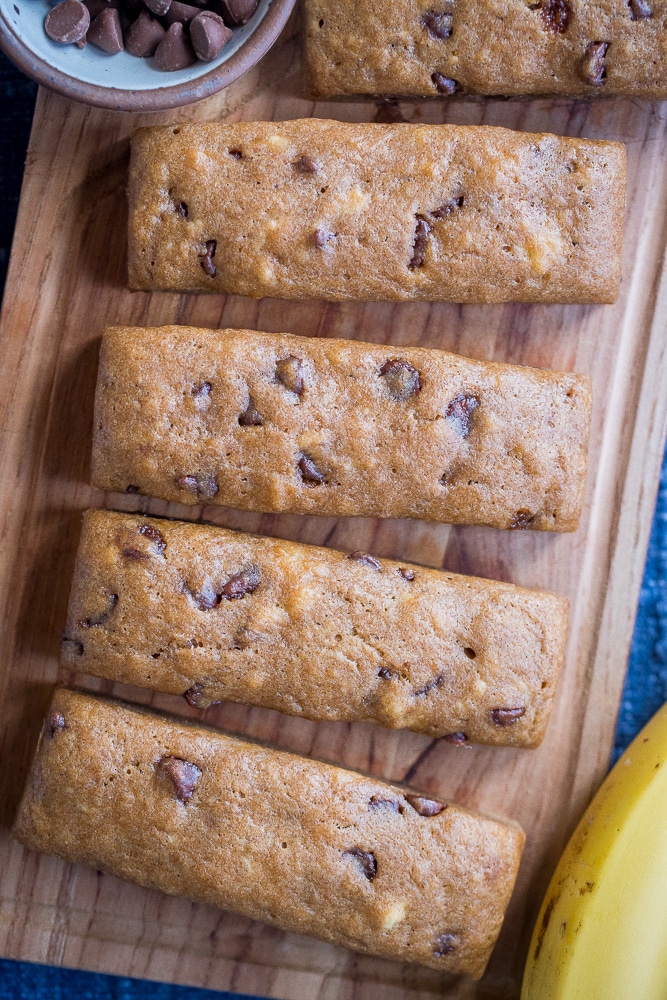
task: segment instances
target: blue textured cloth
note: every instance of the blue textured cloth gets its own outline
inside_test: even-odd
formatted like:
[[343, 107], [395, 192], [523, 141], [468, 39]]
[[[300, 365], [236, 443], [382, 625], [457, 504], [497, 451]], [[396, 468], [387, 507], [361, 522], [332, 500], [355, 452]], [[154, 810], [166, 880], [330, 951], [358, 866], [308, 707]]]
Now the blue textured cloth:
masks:
[[656, 508], [653, 522], [624, 690], [616, 729], [614, 759], [618, 757], [640, 729], [667, 699], [667, 454], [663, 462]]
[[[667, 698], [667, 461], [663, 466], [658, 502], [651, 537], [624, 693], [618, 721], [614, 754], [618, 756], [648, 719]], [[148, 1000], [225, 1000], [230, 994], [48, 967], [0, 959], [0, 1000]], [[10, 65], [0, 53], [0, 291], [3, 287], [20, 190], [22, 172], [36, 90], [35, 86]]]
[[140, 980], [92, 973], [80, 972], [27, 963], [20, 963], [0, 959], [0, 1000], [75, 1000], [156, 1000], [240, 1000], [240, 995], [157, 983]]

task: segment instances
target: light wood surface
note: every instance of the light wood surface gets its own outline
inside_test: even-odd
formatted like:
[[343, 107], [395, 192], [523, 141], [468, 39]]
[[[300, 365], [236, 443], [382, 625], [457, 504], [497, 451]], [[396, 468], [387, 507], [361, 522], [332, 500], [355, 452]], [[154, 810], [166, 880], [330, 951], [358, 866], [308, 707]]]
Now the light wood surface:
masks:
[[[572, 826], [607, 770], [665, 439], [667, 411], [667, 280], [662, 274], [667, 237], [667, 105], [622, 101], [477, 101], [404, 103], [399, 109], [408, 121], [483, 123], [626, 141], [628, 150], [628, 205], [622, 298], [615, 307], [473, 306], [256, 301], [236, 297], [130, 293], [125, 289], [125, 187], [129, 134], [139, 124], [183, 119], [328, 117], [359, 121], [373, 120], [379, 109], [373, 102], [315, 104], [300, 97], [298, 43], [293, 27], [257, 70], [214, 99], [170, 115], [137, 117], [82, 108], [43, 91], [39, 95], [3, 312], [0, 346], [0, 606], [3, 615], [0, 636], [0, 955], [297, 1000], [409, 1000], [517, 997], [529, 933], [550, 874]], [[317, 724], [239, 705], [208, 709], [205, 719], [229, 730], [267, 738], [286, 748], [342, 763], [523, 823], [529, 837], [517, 888], [489, 971], [479, 984], [361, 956], [121, 883], [110, 877], [23, 851], [8, 834], [45, 706], [56, 678], [194, 715], [184, 702], [59, 673], [58, 654], [81, 511], [92, 504], [175, 515], [351, 550], [356, 549], [568, 593], [573, 603], [568, 653], [546, 742], [538, 751], [454, 747], [419, 736], [360, 725]], [[93, 491], [88, 485], [93, 392], [100, 335], [106, 323], [158, 325], [171, 322], [234, 326], [450, 349], [467, 356], [591, 373], [595, 388], [590, 478], [582, 527], [573, 535], [505, 532], [413, 522], [256, 515], [209, 507], [203, 510]]]

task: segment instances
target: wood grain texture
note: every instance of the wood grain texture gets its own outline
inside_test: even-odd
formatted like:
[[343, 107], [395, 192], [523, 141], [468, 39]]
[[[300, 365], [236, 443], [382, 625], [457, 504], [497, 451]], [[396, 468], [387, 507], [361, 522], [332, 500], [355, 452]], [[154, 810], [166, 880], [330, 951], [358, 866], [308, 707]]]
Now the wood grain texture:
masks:
[[[548, 878], [572, 826], [607, 770], [667, 427], [666, 279], [662, 274], [667, 240], [667, 106], [630, 101], [440, 102], [404, 103], [398, 108], [409, 121], [484, 123], [625, 141], [629, 157], [628, 213], [621, 301], [616, 306], [475, 306], [255, 301], [237, 297], [128, 293], [125, 283], [125, 186], [129, 134], [139, 124], [190, 119], [282, 119], [311, 115], [358, 121], [373, 120], [379, 110], [373, 102], [313, 104], [300, 97], [298, 42], [292, 28], [260, 67], [214, 99], [170, 115], [134, 117], [82, 108], [42, 91], [37, 108], [2, 319], [0, 389], [0, 608], [0, 755], [0, 953], [7, 956], [299, 1000], [407, 1000], [517, 997], [528, 938]], [[82, 509], [92, 504], [175, 515], [350, 550], [356, 549], [567, 593], [573, 605], [567, 658], [546, 742], [536, 751], [483, 748], [464, 750], [419, 736], [360, 725], [319, 724], [228, 704], [207, 710], [206, 720], [235, 732], [261, 736], [286, 748], [352, 766], [522, 823], [529, 837], [517, 888], [489, 971], [479, 984], [350, 953], [155, 893], [21, 849], [8, 835], [45, 706], [59, 673], [57, 657]], [[410, 522], [259, 515], [212, 508], [201, 509], [95, 491], [88, 486], [92, 407], [100, 333], [107, 323], [151, 325], [174, 322], [251, 328], [443, 348], [473, 357], [591, 373], [595, 388], [589, 488], [581, 529], [569, 537]], [[63, 674], [59, 679], [194, 715], [182, 701]]]

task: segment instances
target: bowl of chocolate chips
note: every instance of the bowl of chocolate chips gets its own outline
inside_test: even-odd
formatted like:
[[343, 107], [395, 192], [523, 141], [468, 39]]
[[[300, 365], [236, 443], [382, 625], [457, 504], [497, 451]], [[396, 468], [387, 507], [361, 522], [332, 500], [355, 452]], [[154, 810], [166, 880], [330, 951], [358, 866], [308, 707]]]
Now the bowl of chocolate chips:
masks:
[[261, 59], [277, 38], [295, 5], [295, 0], [0, 0], [0, 48], [28, 75], [45, 86], [75, 100], [101, 107], [125, 111], [154, 111], [181, 106], [207, 97], [226, 87]]

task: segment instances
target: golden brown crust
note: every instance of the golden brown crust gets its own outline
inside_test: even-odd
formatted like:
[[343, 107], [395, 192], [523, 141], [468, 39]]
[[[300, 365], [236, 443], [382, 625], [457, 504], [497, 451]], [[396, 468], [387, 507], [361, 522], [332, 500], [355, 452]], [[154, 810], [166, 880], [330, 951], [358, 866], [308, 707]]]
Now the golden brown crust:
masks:
[[181, 327], [150, 329], [118, 327], [106, 331], [102, 347], [97, 391], [93, 461], [93, 484], [104, 489], [137, 492], [187, 504], [215, 503], [243, 509], [343, 516], [411, 517], [446, 522], [558, 531], [575, 530], [584, 498], [592, 386], [587, 376], [469, 360], [444, 352], [418, 348], [391, 348], [349, 341], [231, 330], [215, 331]]
[[88, 695], [62, 690], [55, 693], [13, 831], [26, 846], [106, 871], [148, 887], [228, 909], [259, 920], [358, 950], [476, 977], [481, 976], [498, 933], [515, 880], [524, 838], [521, 828], [484, 817], [459, 807], [420, 799], [395, 786], [329, 765], [239, 740], [208, 729]]
[[186, 697], [200, 708], [219, 700], [258, 705], [317, 720], [369, 721], [469, 742], [529, 747], [541, 743], [549, 716], [567, 633], [567, 600], [556, 595], [375, 558], [365, 553], [345, 553], [201, 525], [105, 511], [88, 511], [84, 518], [63, 644], [63, 661], [74, 670]]
[[134, 136], [130, 174], [129, 276], [132, 288], [230, 292], [259, 297], [382, 300], [613, 302], [618, 297], [625, 194], [625, 153], [623, 144], [525, 133], [482, 126], [353, 124], [311, 119], [278, 123], [192, 124], [141, 130]]
[[[664, 29], [667, 7], [665, 0], [541, 0], [533, 4], [522, 0], [406, 0], [389, 5], [381, 0], [305, 0], [304, 35], [305, 59], [310, 90], [317, 95], [380, 94], [403, 96], [437, 96], [443, 92], [433, 74], [440, 74], [464, 93], [513, 96], [547, 94], [580, 96], [617, 95], [656, 99], [667, 98], [667, 40]], [[599, 73], [591, 64], [591, 46], [606, 46]]]

